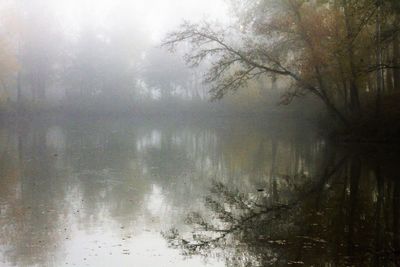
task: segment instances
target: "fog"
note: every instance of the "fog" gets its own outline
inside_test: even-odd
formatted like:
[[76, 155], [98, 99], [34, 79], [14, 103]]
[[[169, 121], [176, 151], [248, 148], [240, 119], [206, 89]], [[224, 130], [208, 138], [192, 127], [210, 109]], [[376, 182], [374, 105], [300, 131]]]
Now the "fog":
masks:
[[296, 0], [0, 0], [0, 266], [268, 266], [400, 266], [400, 182], [398, 176], [400, 120], [400, 0], [326, 1]]
[[54, 110], [73, 111], [80, 110], [84, 112], [141, 112], [149, 113], [154, 112], [156, 106], [172, 102], [181, 104], [185, 101], [208, 102], [208, 87], [202, 83], [201, 68], [191, 69], [184, 63], [181, 52], [171, 53], [160, 46], [165, 34], [175, 29], [184, 21], [198, 22], [208, 18], [216, 23], [225, 24], [229, 23], [228, 8], [224, 1], [183, 1], [173, 0], [169, 1], [155, 0], [146, 1], [76, 0], [36, 1], [2, 1], [0, 6], [1, 18], [1, 49], [2, 55], [1, 100], [6, 103], [2, 109], [16, 109], [17, 104], [25, 113]]
[[274, 86], [270, 79], [262, 78], [238, 94], [230, 94], [222, 101], [211, 103], [210, 84], [203, 81], [213, 60], [212, 56], [195, 66], [186, 61], [185, 55], [190, 49], [188, 44], [183, 44], [172, 51], [162, 44], [168, 34], [178, 29], [182, 23], [200, 24], [206, 22], [228, 29], [237, 22], [232, 7], [224, 0], [189, 1], [169, 0], [130, 1], [126, 0], [111, 1], [107, 0], [7, 1], [3, 0], [0, 6], [1, 18], [0, 23], [1, 51], [3, 60], [1, 62], [1, 108], [5, 113], [17, 111], [21, 114], [46, 113], [93, 113], [98, 114], [127, 113], [139, 116], [146, 115], [175, 114], [203, 114], [211, 111], [215, 115], [235, 112], [244, 113], [265, 112], [266, 107], [275, 109], [280, 98], [277, 91], [267, 92], [265, 88]]
[[173, 29], [180, 24], [183, 20], [198, 21], [207, 18], [214, 19], [225, 23], [228, 19], [228, 9], [226, 5], [223, 1], [196, 1], [192, 0], [186, 1], [180, 1], [176, 0], [166, 1], [157, 0], [145, 1], [133, 0], [135, 1], [123, 0], [112, 1], [108, 0], [102, 0], [98, 1], [92, 0], [79, 1], [75, 0], [70, 1], [64, 0], [58, 1], [48, 1], [48, 5], [57, 16], [63, 26], [73, 32], [79, 31], [86, 24], [107, 28], [111, 30], [121, 27], [132, 27], [135, 32], [140, 33], [142, 39], [150, 41], [157, 44], [166, 32]]

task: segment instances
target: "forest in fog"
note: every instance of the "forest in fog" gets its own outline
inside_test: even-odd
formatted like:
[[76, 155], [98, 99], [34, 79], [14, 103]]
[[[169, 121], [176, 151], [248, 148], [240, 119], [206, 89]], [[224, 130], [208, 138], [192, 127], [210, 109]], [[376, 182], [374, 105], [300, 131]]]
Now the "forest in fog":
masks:
[[[140, 1], [7, 1], [3, 0], [0, 4], [0, 81], [0, 109], [3, 114], [17, 112], [21, 113], [72, 112], [86, 112], [103, 114], [116, 113], [129, 113], [139, 115], [185, 112], [202, 112], [212, 109], [220, 112], [224, 110], [263, 111], [267, 102], [275, 105], [279, 96], [275, 93], [268, 93], [264, 88], [272, 85], [259, 82], [254, 84], [249, 92], [243, 92], [241, 96], [233, 96], [222, 104], [217, 105], [210, 103], [209, 91], [210, 86], [203, 81], [204, 73], [212, 61], [210, 59], [197, 68], [190, 68], [185, 62], [183, 55], [188, 48], [183, 47], [175, 54], [160, 46], [166, 33], [176, 28], [183, 20], [189, 19], [192, 23], [202, 21], [206, 16], [227, 25], [228, 20], [226, 3], [213, 4], [209, 1], [193, 5], [194, 1], [165, 3], [161, 1], [149, 1], [145, 4]], [[192, 5], [199, 6], [198, 11], [193, 11]]]
[[400, 112], [396, 105], [400, 86], [399, 2], [395, 0], [364, 0], [360, 1], [344, 0], [309, 1], [299, 0], [275, 0], [253, 1], [235, 0], [198, 3], [194, 1], [165, 3], [155, 0], [144, 3], [140, 1], [65, 1], [21, 1], [3, 0], [1, 4], [0, 47], [1, 113], [69, 112], [149, 114], [200, 114], [206, 112], [217, 114], [237, 113], [258, 114], [275, 111], [303, 114], [324, 111], [339, 124], [351, 129], [350, 135], [372, 131], [376, 138], [396, 134], [399, 128], [396, 122]]
[[165, 267], [280, 266], [358, 266], [391, 267], [400, 266], [400, 175], [400, 0], [0, 0], [0, 267], [27, 266], [161, 266]]

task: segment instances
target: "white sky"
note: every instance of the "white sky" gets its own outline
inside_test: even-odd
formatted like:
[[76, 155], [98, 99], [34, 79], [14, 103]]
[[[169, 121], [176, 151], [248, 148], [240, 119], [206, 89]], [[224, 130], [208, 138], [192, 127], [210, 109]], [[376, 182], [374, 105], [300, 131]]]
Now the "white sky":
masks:
[[64, 24], [72, 28], [76, 27], [83, 22], [97, 24], [106, 26], [122, 20], [126, 23], [132, 24], [142, 31], [146, 32], [153, 41], [159, 40], [166, 32], [174, 29], [184, 20], [197, 21], [203, 19], [218, 21], [222, 23], [228, 21], [228, 8], [225, 0], [52, 0], [51, 4]]

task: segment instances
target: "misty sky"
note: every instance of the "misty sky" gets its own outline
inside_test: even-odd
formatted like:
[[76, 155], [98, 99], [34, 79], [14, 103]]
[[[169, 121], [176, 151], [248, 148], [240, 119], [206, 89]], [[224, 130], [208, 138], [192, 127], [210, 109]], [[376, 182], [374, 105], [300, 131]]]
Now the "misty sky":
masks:
[[204, 19], [223, 22], [227, 20], [228, 9], [225, 0], [125, 0], [53, 0], [49, 6], [55, 9], [58, 17], [66, 28], [72, 31], [79, 29], [79, 25], [83, 23], [98, 25], [106, 27], [112, 27], [116, 24], [122, 23], [131, 25], [137, 27], [139, 31], [144, 32], [150, 40], [157, 42], [166, 32], [174, 29], [184, 20], [198, 21]]

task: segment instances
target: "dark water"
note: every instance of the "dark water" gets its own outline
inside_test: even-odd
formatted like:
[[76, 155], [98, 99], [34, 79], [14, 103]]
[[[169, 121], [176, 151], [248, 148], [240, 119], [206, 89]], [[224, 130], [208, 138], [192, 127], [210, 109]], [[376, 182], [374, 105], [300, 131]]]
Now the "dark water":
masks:
[[399, 225], [400, 186], [398, 148], [377, 146], [343, 146], [333, 145], [321, 138], [309, 124], [279, 119], [251, 122], [221, 120], [210, 122], [168, 121], [113, 119], [64, 119], [37, 119], [5, 123], [0, 129], [0, 266], [308, 266], [398, 266], [400, 243]]

